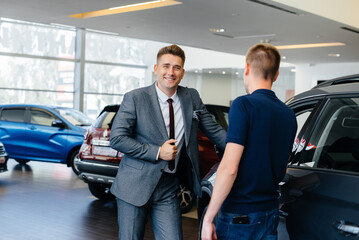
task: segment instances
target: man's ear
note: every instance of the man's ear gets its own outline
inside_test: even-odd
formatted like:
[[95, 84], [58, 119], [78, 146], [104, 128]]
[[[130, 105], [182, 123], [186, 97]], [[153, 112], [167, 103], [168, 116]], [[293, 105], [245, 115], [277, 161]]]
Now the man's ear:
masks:
[[248, 63], [246, 61], [245, 66], [244, 75], [248, 76], [249, 72], [249, 68], [250, 68]]
[[154, 73], [157, 74], [157, 71], [158, 67], [156, 63], [154, 66]]

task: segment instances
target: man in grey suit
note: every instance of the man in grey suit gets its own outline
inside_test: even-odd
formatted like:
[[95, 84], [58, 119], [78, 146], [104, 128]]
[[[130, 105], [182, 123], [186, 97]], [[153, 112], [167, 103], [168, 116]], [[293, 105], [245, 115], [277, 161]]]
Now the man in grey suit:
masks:
[[148, 215], [151, 217], [155, 239], [172, 240], [182, 239], [182, 228], [180, 207], [177, 195], [180, 180], [201, 197], [199, 155], [198, 151], [197, 132], [199, 128], [221, 149], [225, 149], [225, 141], [226, 133], [219, 125], [215, 123], [203, 104], [196, 90], [179, 86], [184, 74], [185, 55], [182, 49], [176, 45], [161, 48], [157, 55], [157, 62], [154, 67], [154, 72], [157, 76], [157, 82], [150, 86], [134, 90], [125, 95], [119, 111], [114, 120], [111, 132], [111, 147], [125, 154], [120, 164], [116, 178], [111, 188], [111, 192], [117, 197], [119, 233], [119, 239], [125, 240], [136, 239], [143, 239], [146, 220]]

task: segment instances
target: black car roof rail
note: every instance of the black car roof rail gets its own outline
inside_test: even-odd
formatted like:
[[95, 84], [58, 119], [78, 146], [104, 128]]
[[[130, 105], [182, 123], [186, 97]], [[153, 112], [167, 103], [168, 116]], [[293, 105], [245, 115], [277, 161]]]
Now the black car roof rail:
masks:
[[351, 83], [355, 82], [359, 82], [359, 74], [354, 74], [356, 75], [350, 75], [333, 79], [325, 81], [313, 87], [313, 89], [327, 86], [337, 85]]

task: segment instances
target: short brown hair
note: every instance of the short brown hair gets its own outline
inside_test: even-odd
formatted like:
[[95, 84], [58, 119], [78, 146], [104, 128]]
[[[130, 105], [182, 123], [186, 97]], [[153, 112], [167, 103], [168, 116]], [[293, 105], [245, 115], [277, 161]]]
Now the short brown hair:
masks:
[[276, 47], [269, 44], [257, 44], [250, 48], [247, 53], [246, 57], [246, 61], [253, 70], [255, 74], [265, 78], [265, 79], [269, 79], [274, 80], [279, 69], [280, 62], [281, 58], [280, 54]]
[[162, 55], [169, 54], [180, 57], [182, 60], [182, 65], [184, 65], [185, 61], [185, 54], [183, 50], [178, 46], [174, 44], [174, 45], [167, 46], [160, 49], [157, 55], [157, 62]]

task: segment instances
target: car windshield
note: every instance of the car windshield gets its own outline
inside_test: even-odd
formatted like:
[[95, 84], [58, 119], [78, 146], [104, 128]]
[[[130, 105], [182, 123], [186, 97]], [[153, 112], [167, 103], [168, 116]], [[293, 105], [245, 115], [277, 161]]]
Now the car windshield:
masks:
[[55, 110], [68, 121], [72, 124], [78, 126], [90, 126], [93, 122], [94, 121], [81, 112], [74, 109], [68, 108], [56, 108]]

